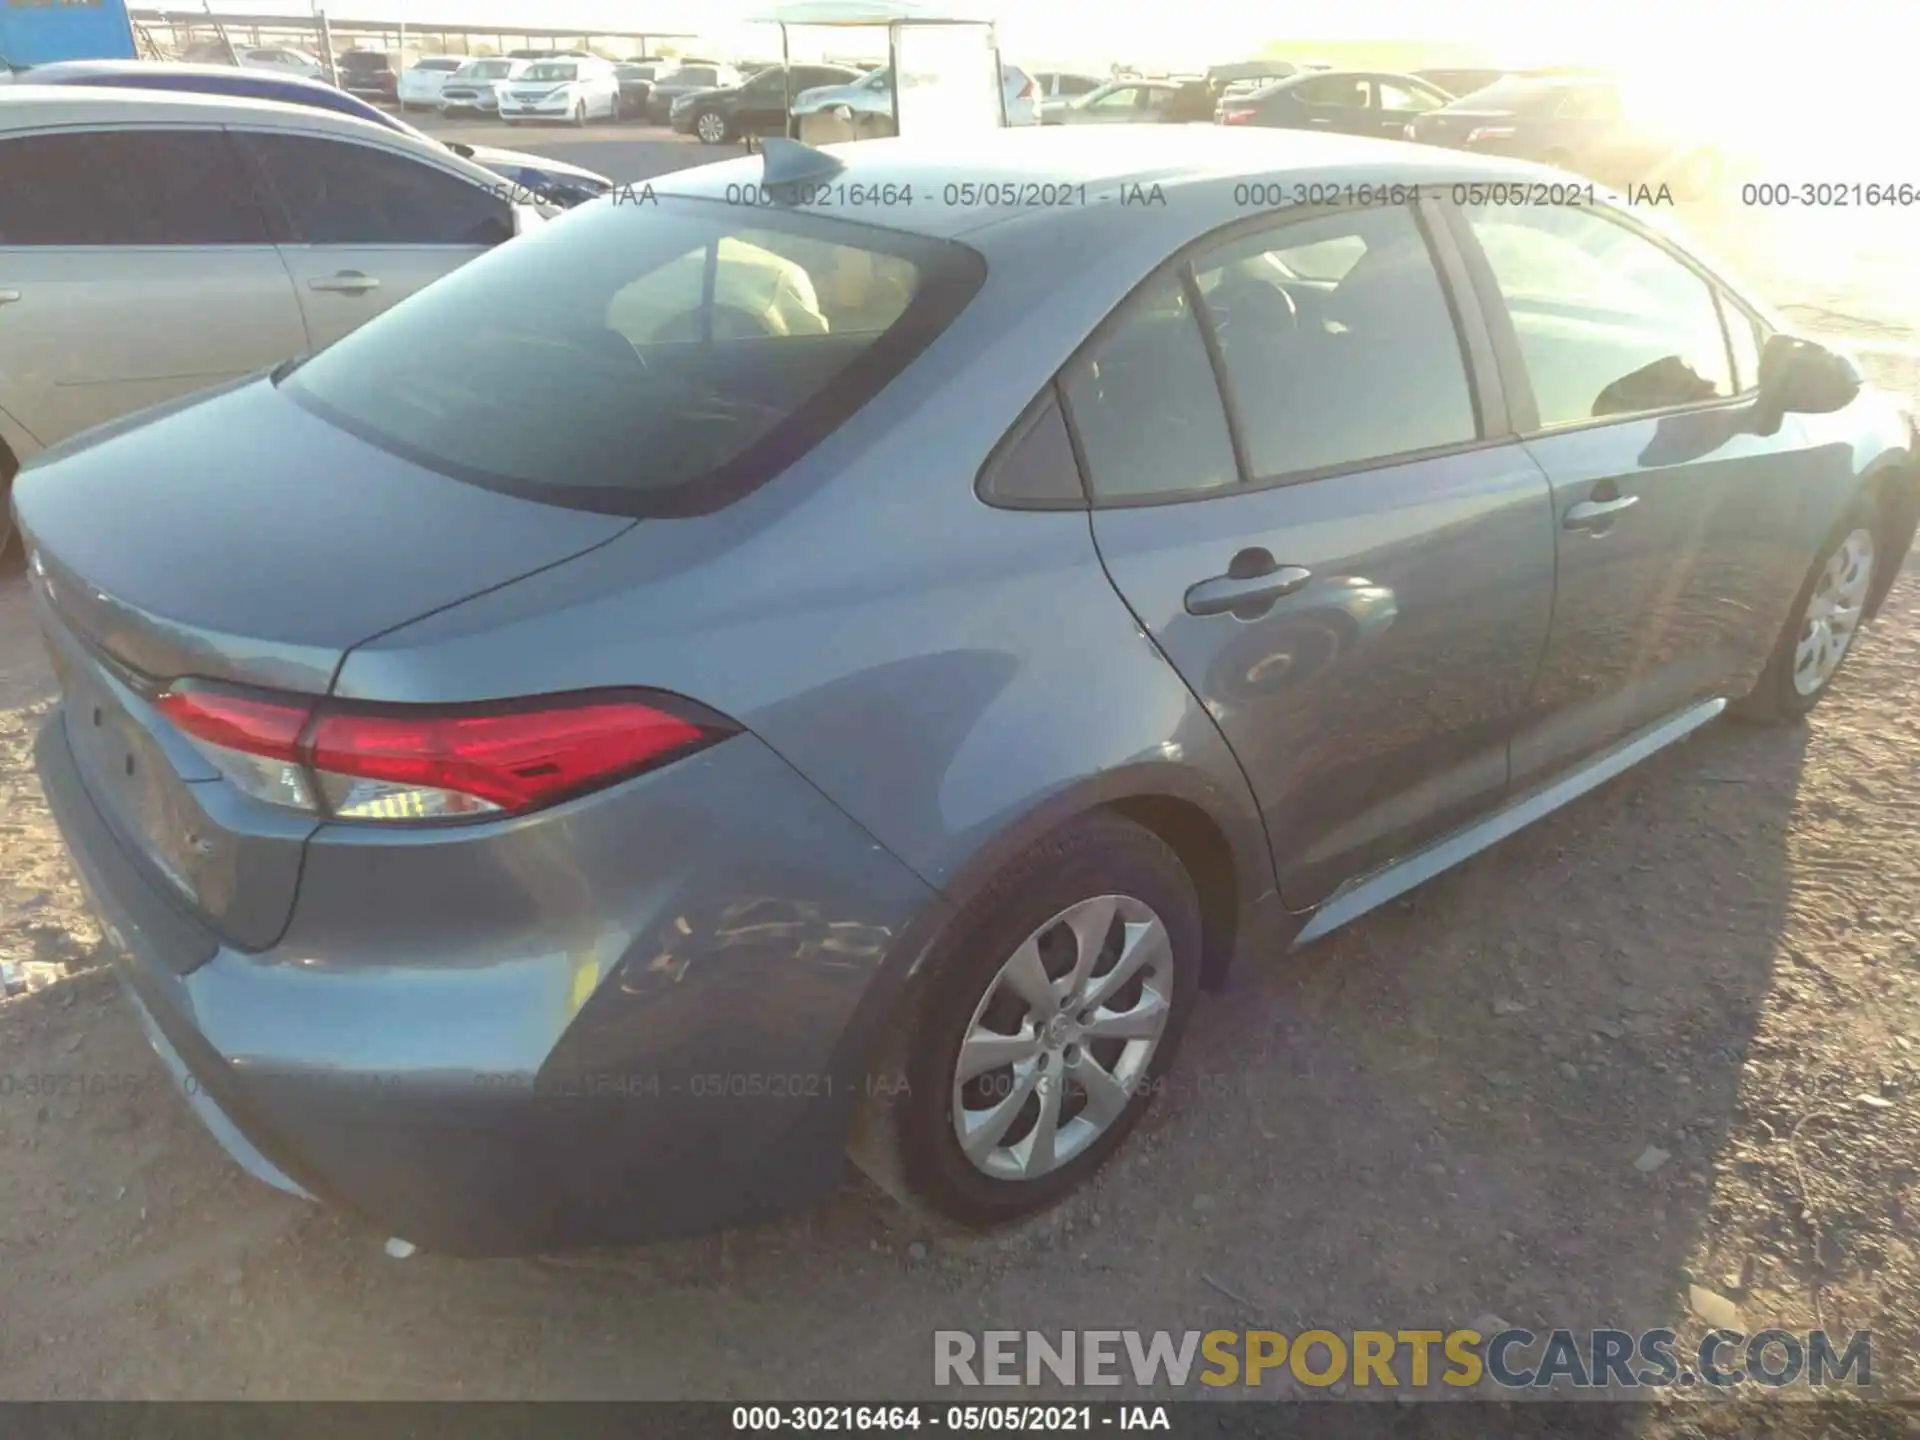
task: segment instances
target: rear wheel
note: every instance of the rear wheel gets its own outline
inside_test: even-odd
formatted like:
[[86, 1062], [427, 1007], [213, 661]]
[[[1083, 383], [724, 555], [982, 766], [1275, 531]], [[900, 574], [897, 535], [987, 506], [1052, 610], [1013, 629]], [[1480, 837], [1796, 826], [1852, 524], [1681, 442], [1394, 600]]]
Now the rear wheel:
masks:
[[1127, 1138], [1171, 1064], [1198, 990], [1202, 922], [1194, 888], [1178, 858], [1158, 836], [1120, 817], [1102, 812], [1079, 820], [1014, 861], [952, 924], [930, 954], [891, 1048], [904, 1084], [865, 1125], [854, 1156], [884, 1187], [896, 1179], [911, 1198], [964, 1225], [985, 1226], [1010, 1221], [1056, 1203], [1090, 1177]]
[[1872, 590], [1879, 557], [1877, 511], [1870, 497], [1861, 497], [1827, 541], [1800, 590], [1766, 668], [1752, 692], [1735, 707], [1738, 714], [1757, 721], [1793, 719], [1810, 712], [1828, 692], [1855, 640]]
[[713, 110], [701, 111], [695, 121], [694, 130], [699, 140], [706, 145], [721, 145], [729, 139], [729, 127], [724, 116]]

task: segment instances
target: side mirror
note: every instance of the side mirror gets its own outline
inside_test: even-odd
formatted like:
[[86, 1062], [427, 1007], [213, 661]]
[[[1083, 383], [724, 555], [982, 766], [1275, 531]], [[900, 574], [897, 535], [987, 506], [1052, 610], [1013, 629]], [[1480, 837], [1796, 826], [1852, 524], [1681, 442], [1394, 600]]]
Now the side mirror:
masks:
[[1784, 414], [1827, 414], [1843, 409], [1859, 396], [1864, 382], [1851, 358], [1808, 339], [1779, 334], [1768, 338], [1759, 360], [1757, 405], [1763, 417], [1773, 425]]

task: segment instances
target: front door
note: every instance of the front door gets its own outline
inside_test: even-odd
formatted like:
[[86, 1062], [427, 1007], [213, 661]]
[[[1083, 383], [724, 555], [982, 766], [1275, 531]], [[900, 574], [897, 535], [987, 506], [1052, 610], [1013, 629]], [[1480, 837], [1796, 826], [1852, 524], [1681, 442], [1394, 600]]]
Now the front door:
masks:
[[[784, 134], [789, 83], [785, 72], [776, 67], [746, 81], [738, 93], [733, 114], [733, 127], [738, 134]], [[826, 82], [812, 80], [805, 71], [793, 71], [792, 88], [794, 94]]]
[[[1514, 757], [1515, 784], [1551, 773], [1701, 700], [1743, 694], [1763, 663], [1809, 558], [1798, 551], [1796, 516], [1817, 500], [1803, 481], [1812, 470], [1801, 425], [1791, 416], [1772, 437], [1753, 434], [1749, 425], [1757, 365], [1753, 322], [1704, 275], [1616, 215], [1598, 209], [1498, 206], [1463, 211], [1463, 242], [1485, 257], [1481, 283], [1495, 290], [1493, 323], [1510, 338], [1517, 371], [1506, 377], [1517, 423], [1553, 487], [1559, 580], [1552, 632]], [[1722, 314], [1735, 317], [1733, 348]]]
[[507, 182], [492, 191], [415, 156], [367, 143], [298, 134], [251, 130], [234, 134], [261, 183], [278, 202], [277, 222], [285, 266], [293, 277], [311, 348], [321, 349], [398, 302], [513, 235]]
[[1298, 909], [1498, 802], [1507, 787], [1507, 744], [1539, 658], [1552, 604], [1554, 555], [1546, 480], [1495, 413], [1483, 413], [1424, 226], [1411, 208], [1370, 208], [1318, 215], [1244, 234], [1193, 260], [1190, 274], [1169, 273], [1127, 303], [1062, 384], [1086, 466], [1096, 542], [1116, 588], [1218, 722], [1244, 767], [1266, 819], [1284, 899]]
[[50, 445], [89, 427], [276, 364], [307, 348], [294, 291], [226, 134], [217, 128], [74, 129], [0, 138], [0, 402], [39, 443]]

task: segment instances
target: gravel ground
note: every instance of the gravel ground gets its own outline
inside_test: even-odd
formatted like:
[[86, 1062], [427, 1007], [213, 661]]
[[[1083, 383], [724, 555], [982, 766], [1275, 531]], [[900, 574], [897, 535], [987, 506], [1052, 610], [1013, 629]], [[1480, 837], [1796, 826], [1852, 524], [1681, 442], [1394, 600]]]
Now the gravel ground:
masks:
[[[1873, 1329], [1876, 1378], [1905, 1394], [1920, 1330], [1920, 826], [1920, 584], [1906, 576], [1810, 724], [1761, 731], [1722, 723], [1393, 906], [1295, 957], [1250, 967], [1196, 1018], [1171, 1091], [1092, 1191], [1018, 1232], [986, 1239], [927, 1233], [857, 1180], [811, 1219], [684, 1244], [527, 1261], [388, 1260], [375, 1233], [257, 1186], [230, 1165], [177, 1098], [99, 964], [99, 943], [31, 774], [28, 745], [53, 693], [16, 566], [0, 578], [0, 954], [31, 987], [0, 1007], [0, 1387], [4, 1398], [841, 1398], [929, 1394], [934, 1328], [1450, 1327], [1493, 1315], [1532, 1326], [1704, 1329], [1698, 1285], [1736, 1306], [1748, 1327]], [[1832, 285], [1767, 266], [1759, 278], [1822, 328], [1866, 336], [1875, 378], [1920, 400], [1911, 291], [1847, 281], [1900, 261], [1859, 250], [1829, 262]], [[1662, 1421], [1649, 1409], [1631, 1421], [1646, 1433], [1737, 1433], [1732, 1418]], [[27, 1095], [26, 1076], [60, 1076], [61, 1094]], [[1749, 240], [1757, 267], [1794, 246]]]

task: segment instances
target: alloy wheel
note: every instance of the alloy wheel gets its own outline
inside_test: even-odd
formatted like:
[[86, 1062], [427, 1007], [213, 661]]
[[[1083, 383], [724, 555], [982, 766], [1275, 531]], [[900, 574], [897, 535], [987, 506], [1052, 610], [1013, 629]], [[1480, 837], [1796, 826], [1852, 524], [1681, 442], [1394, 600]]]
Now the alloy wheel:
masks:
[[1827, 559], [1807, 603], [1794, 656], [1793, 684], [1800, 696], [1811, 696], [1826, 686], [1838, 670], [1858, 630], [1873, 577], [1875, 549], [1872, 531], [1862, 527], [1851, 531]]
[[1085, 1151], [1120, 1118], [1141, 1085], [1171, 1015], [1175, 973], [1171, 942], [1164, 921], [1147, 904], [1131, 897], [1105, 894], [1072, 904], [1034, 931], [1001, 966], [978, 1003], [960, 1044], [952, 1079], [951, 1118], [960, 1149], [976, 1170], [999, 1180], [1032, 1180], [1057, 1169]]
[[699, 115], [696, 125], [697, 136], [704, 144], [715, 145], [722, 143], [726, 137], [726, 124], [724, 118], [716, 112], [708, 111]]

